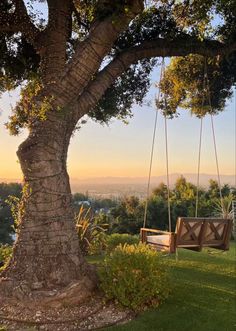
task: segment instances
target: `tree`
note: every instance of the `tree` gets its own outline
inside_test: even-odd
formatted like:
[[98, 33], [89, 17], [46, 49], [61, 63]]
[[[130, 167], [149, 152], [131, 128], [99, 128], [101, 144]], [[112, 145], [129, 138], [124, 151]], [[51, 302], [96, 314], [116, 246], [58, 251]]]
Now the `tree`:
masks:
[[[174, 211], [175, 215], [174, 219], [177, 219], [178, 216], [187, 216], [191, 217], [195, 216], [196, 200], [196, 193], [197, 189], [196, 186], [189, 182], [182, 176], [180, 176], [176, 181], [173, 193], [174, 195]], [[200, 189], [199, 196], [201, 195], [201, 191]]]
[[[149, 77], [153, 67], [158, 64], [158, 57], [183, 57], [187, 60], [186, 70], [196, 67], [188, 57], [188, 54], [207, 57], [207, 62], [213, 61], [211, 85], [215, 88], [219, 81], [216, 101], [213, 104], [215, 110], [222, 110], [224, 101], [231, 93], [231, 87], [235, 80], [236, 27], [235, 23], [236, 11], [235, 1], [208, 0], [203, 4], [201, 0], [188, 1], [100, 0], [50, 0], [44, 1], [48, 8], [48, 19], [39, 19], [32, 10], [35, 2], [31, 0], [28, 8], [23, 0], [2, 0], [0, 4], [0, 91], [4, 91], [18, 86], [22, 87], [21, 97], [14, 110], [8, 126], [12, 134], [16, 134], [23, 128], [29, 129], [29, 136], [19, 147], [17, 153], [24, 177], [24, 191], [20, 209], [18, 235], [11, 261], [2, 274], [5, 280], [2, 288], [9, 290], [9, 295], [14, 294], [14, 288], [23, 282], [26, 295], [36, 288], [49, 289], [64, 287], [73, 282], [83, 283], [92, 290], [95, 280], [93, 273], [81, 254], [75, 229], [70, 186], [66, 166], [67, 152], [71, 136], [86, 115], [102, 123], [114, 117], [123, 119], [131, 113], [130, 109], [134, 102], [141, 103], [149, 87], [150, 82]], [[222, 24], [214, 29], [211, 25], [211, 17], [215, 14], [221, 17]], [[190, 101], [190, 94], [186, 94], [182, 87], [174, 107], [187, 97]], [[191, 69], [186, 75], [195, 87], [198, 74], [191, 75]], [[169, 96], [181, 86], [172, 80]], [[183, 78], [183, 72], [177, 62], [177, 73]]]
[[160, 195], [155, 195], [154, 193], [149, 199], [148, 204], [147, 223], [147, 227], [160, 229], [161, 230], [168, 230], [168, 210], [167, 199]]
[[162, 198], [167, 200], [168, 196], [168, 192], [167, 185], [165, 183], [161, 182], [153, 191], [153, 193], [152, 191], [153, 195], [161, 196]]
[[139, 198], [133, 196], [129, 196], [131, 197], [126, 197], [122, 198], [120, 202], [118, 203], [116, 207], [112, 208], [110, 212], [111, 226], [111, 231], [114, 233], [119, 233], [138, 234], [142, 225], [143, 221], [144, 208], [143, 204], [140, 204]]

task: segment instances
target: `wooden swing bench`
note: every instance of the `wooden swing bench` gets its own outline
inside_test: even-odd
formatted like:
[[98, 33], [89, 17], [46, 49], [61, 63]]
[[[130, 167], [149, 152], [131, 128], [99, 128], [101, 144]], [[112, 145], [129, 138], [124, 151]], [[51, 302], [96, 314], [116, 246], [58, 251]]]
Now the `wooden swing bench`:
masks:
[[170, 253], [175, 253], [177, 248], [184, 248], [200, 252], [205, 247], [216, 248], [222, 250], [228, 250], [232, 229], [233, 222], [232, 219], [212, 218], [199, 218], [179, 217], [176, 224], [175, 232], [170, 232], [147, 228], [141, 228], [141, 241], [148, 244], [158, 250], [168, 251]]

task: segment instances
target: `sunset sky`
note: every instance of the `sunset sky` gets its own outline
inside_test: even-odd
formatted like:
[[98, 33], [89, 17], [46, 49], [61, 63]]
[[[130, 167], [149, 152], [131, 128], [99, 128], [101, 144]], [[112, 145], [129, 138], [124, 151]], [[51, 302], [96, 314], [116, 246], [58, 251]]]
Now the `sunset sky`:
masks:
[[[75, 134], [71, 142], [69, 152], [68, 167], [71, 178], [79, 178], [113, 176], [127, 176], [136, 177], [147, 176], [148, 170], [155, 112], [155, 107], [140, 106], [134, 105], [133, 110], [134, 115], [127, 125], [115, 119], [109, 126], [102, 126], [89, 120], [87, 124], [83, 125], [80, 131]], [[170, 173], [196, 173], [199, 135], [199, 120], [192, 116], [186, 111], [180, 110], [180, 117], [168, 121], [169, 135], [169, 147]], [[3, 94], [0, 101], [1, 114], [0, 119], [0, 148], [1, 152], [0, 161], [0, 178], [16, 179], [21, 178], [21, 171], [16, 155], [17, 146], [23, 141], [27, 134], [27, 131], [16, 137], [10, 136], [4, 126], [10, 113], [11, 106], [19, 96], [17, 92]], [[220, 168], [222, 174], [233, 175], [235, 171], [235, 97], [227, 102], [227, 106], [224, 112], [214, 117]], [[205, 117], [204, 126], [201, 169], [201, 173], [216, 174], [216, 169], [210, 121], [210, 117]], [[157, 130], [156, 144], [153, 165], [153, 176], [163, 175], [165, 170], [164, 127], [163, 118], [159, 115]], [[152, 75], [153, 83], [147, 100], [154, 100], [155, 93], [154, 82], [158, 80], [158, 69]]]

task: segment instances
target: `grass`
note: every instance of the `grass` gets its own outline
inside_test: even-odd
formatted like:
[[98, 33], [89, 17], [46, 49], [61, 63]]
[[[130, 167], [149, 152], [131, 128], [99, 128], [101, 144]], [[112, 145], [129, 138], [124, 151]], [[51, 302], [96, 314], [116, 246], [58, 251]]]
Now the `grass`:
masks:
[[[156, 310], [147, 311], [142, 314], [135, 320], [125, 325], [113, 327], [105, 330], [114, 331], [236, 331], [236, 247], [235, 243], [231, 243], [231, 247], [229, 251], [225, 252], [214, 250], [205, 250], [200, 253], [184, 250], [179, 250], [179, 259], [176, 263], [174, 256], [168, 257], [171, 267], [171, 279], [173, 287], [172, 293], [168, 300]], [[94, 263], [100, 263], [101, 257], [90, 257], [90, 261]]]

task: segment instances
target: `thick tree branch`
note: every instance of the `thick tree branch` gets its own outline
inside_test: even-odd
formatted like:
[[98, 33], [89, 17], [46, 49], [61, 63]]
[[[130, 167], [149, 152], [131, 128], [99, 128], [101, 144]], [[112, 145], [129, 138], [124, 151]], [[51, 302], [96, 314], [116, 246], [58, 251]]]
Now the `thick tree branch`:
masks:
[[145, 58], [162, 57], [185, 56], [189, 54], [196, 54], [213, 57], [219, 55], [226, 55], [236, 51], [236, 43], [228, 45], [225, 45], [216, 41], [201, 41], [194, 39], [185, 40], [181, 39], [177, 40], [156, 39], [152, 41], [146, 42], [140, 45], [126, 50], [121, 53], [97, 75], [96, 79], [90, 83], [90, 84], [78, 99], [75, 118], [76, 123], [82, 116], [86, 114], [95, 107], [108, 88], [109, 88], [120, 75], [128, 69], [131, 64], [135, 64], [136, 62]]
[[72, 21], [72, 0], [47, 0], [49, 14], [47, 27], [41, 31], [34, 25], [27, 11], [27, 9], [23, 0], [12, 0], [15, 8], [13, 12], [0, 11], [0, 33], [7, 33], [11, 34], [20, 32], [34, 47], [41, 57], [41, 66], [43, 81], [46, 83], [56, 82], [61, 74], [66, 64], [66, 54], [67, 42], [71, 34], [72, 28], [71, 19]]
[[110, 49], [121, 32], [125, 30], [132, 19], [143, 10], [143, 0], [130, 0], [131, 5], [128, 12], [123, 11], [115, 15], [115, 13], [104, 19], [95, 21], [91, 28], [87, 39], [78, 45], [72, 60], [68, 65], [60, 80], [61, 80], [61, 84], [56, 86], [56, 90], [51, 92], [60, 95], [61, 102], [61, 106], [68, 104], [68, 102], [76, 97], [77, 91], [81, 94], [91, 79], [98, 70], [103, 60], [105, 55], [109, 53]]
[[71, 34], [72, 30], [72, 4], [72, 0], [47, 0], [48, 4], [48, 24], [46, 28], [43, 33], [41, 40], [39, 42], [40, 44], [39, 51], [41, 58], [41, 69], [44, 83], [48, 84], [55, 83], [59, 78], [66, 64], [66, 54], [67, 42]]

